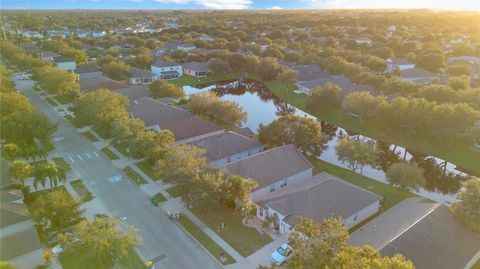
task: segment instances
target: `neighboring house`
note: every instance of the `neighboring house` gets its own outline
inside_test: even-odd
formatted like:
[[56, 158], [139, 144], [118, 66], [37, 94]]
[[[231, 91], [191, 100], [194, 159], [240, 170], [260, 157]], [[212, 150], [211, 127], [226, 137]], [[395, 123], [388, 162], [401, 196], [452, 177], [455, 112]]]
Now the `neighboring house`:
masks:
[[178, 43], [176, 42], [166, 42], [165, 44], [164, 42], [163, 48], [164, 52], [169, 53], [173, 52], [174, 51], [177, 49]]
[[93, 91], [97, 89], [103, 88], [104, 89], [113, 90], [127, 88], [130, 86], [117, 81], [116, 81], [102, 75], [99, 76], [80, 76], [79, 82], [80, 86], [80, 91], [83, 92]]
[[227, 173], [232, 175], [236, 174], [246, 178], [253, 178], [258, 184], [257, 188], [250, 193], [251, 200], [255, 202], [268, 199], [283, 189], [300, 184], [304, 181], [310, 179], [312, 175], [313, 167], [307, 159], [292, 144], [283, 146], [267, 150], [243, 159], [228, 164], [223, 168]]
[[49, 51], [41, 51], [38, 56], [41, 60], [49, 62], [53, 62], [54, 58], [54, 57], [58, 57], [62, 55]]
[[27, 52], [30, 53], [37, 53], [41, 51], [40, 49], [35, 43], [31, 42], [22, 42], [19, 46]]
[[248, 127], [241, 127], [234, 131], [237, 133], [246, 137], [253, 138], [254, 138], [255, 135], [253, 131]]
[[16, 189], [0, 190], [0, 250], [0, 260], [5, 261], [9, 261], [16, 265], [17, 268], [33, 269], [44, 262], [42, 246], [38, 238], [37, 232], [29, 218], [28, 210], [23, 201], [24, 199], [21, 191]]
[[301, 81], [296, 84], [298, 88], [295, 92], [310, 95], [312, 90], [315, 88], [324, 86], [327, 83], [331, 83], [339, 85], [342, 89], [345, 89], [353, 86], [353, 83], [347, 77], [341, 76], [335, 76], [329, 75], [329, 76], [307, 81]]
[[386, 60], [387, 66], [386, 72], [389, 73], [393, 72], [393, 71], [398, 69], [400, 71], [404, 70], [411, 69], [415, 68], [415, 64], [411, 62], [406, 59], [402, 58], [389, 58]]
[[261, 152], [263, 149], [263, 145], [257, 141], [234, 132], [226, 131], [225, 132], [208, 136], [191, 142], [189, 143], [205, 150], [206, 152], [205, 157], [212, 167], [217, 168], [224, 166], [229, 163], [255, 154]]
[[142, 69], [135, 67], [130, 67], [130, 72], [129, 83], [132, 85], [143, 84], [147, 84], [151, 83], [156, 80], [157, 76], [155, 75], [151, 72], [147, 70]]
[[308, 81], [317, 79], [331, 77], [329, 76], [332, 76], [325, 72], [317, 65], [316, 64], [304, 65], [292, 64], [294, 65], [289, 65], [289, 68], [297, 72], [298, 74], [298, 81]]
[[176, 49], [181, 50], [188, 52], [190, 52], [196, 49], [196, 46], [194, 44], [186, 43], [181, 43], [177, 45]]
[[371, 46], [373, 42], [372, 41], [372, 40], [366, 37], [356, 37], [352, 39], [359, 45], [364, 45]]
[[137, 118], [143, 120], [147, 129], [152, 129], [158, 131], [167, 129], [173, 132], [177, 144], [182, 144], [191, 142], [211, 135], [223, 133], [222, 128], [200, 118], [189, 112], [176, 107], [165, 104], [148, 97], [137, 99], [129, 108], [130, 115], [134, 118]]
[[472, 56], [459, 56], [455, 57], [448, 57], [447, 61], [448, 65], [448, 66], [453, 65], [459, 64], [468, 65], [472, 68], [472, 77], [477, 78], [480, 74], [480, 57]]
[[135, 101], [140, 99], [144, 97], [151, 97], [151, 95], [149, 91], [145, 87], [141, 85], [136, 85], [138, 86], [133, 86], [126, 88], [115, 89], [113, 90], [112, 91], [126, 96], [129, 100], [130, 105], [133, 105]]
[[53, 61], [57, 67], [67, 71], [75, 71], [76, 67], [76, 65], [75, 61], [71, 59], [60, 55], [61, 56], [57, 56], [53, 57]]
[[103, 76], [101, 71], [99, 70], [95, 67], [91, 65], [84, 65], [76, 68], [75, 73], [77, 73], [78, 74], [80, 78], [90, 77], [99, 76]]
[[324, 219], [341, 217], [343, 221], [344, 226], [349, 229], [376, 213], [380, 208], [380, 203], [383, 197], [354, 185], [325, 172], [321, 172], [302, 184], [280, 191], [277, 195], [269, 199], [257, 202], [257, 217], [263, 221], [268, 215], [272, 220], [272, 226], [283, 235], [288, 235], [298, 220], [298, 217], [303, 216], [311, 219], [317, 223], [322, 223]]
[[191, 62], [189, 63], [185, 63], [183, 66], [184, 73], [191, 76], [200, 77], [205, 77], [207, 76], [209, 71], [208, 64], [208, 63]]
[[22, 35], [27, 38], [34, 38], [43, 39], [44, 37], [44, 35], [36, 31], [25, 31], [27, 32], [23, 32]]
[[166, 62], [159, 59], [153, 63], [151, 66], [151, 71], [156, 77], [157, 75], [157, 79], [162, 79], [166, 80], [180, 78], [183, 74], [183, 68], [181, 64], [177, 64], [173, 62]]
[[400, 76], [402, 80], [419, 84], [425, 84], [423, 85], [429, 84], [432, 82], [433, 78], [440, 78], [440, 76], [436, 74], [430, 72], [424, 69], [420, 68], [414, 68], [412, 69], [401, 70], [400, 72]]

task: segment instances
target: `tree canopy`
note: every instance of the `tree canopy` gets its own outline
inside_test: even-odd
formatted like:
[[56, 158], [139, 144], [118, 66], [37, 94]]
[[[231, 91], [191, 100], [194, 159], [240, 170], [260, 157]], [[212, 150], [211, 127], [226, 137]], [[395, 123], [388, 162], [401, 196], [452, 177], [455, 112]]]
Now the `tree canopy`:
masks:
[[156, 98], [168, 97], [171, 98], [178, 98], [178, 99], [186, 97], [185, 93], [181, 87], [163, 80], [157, 80], [148, 86], [148, 88], [149, 92]]

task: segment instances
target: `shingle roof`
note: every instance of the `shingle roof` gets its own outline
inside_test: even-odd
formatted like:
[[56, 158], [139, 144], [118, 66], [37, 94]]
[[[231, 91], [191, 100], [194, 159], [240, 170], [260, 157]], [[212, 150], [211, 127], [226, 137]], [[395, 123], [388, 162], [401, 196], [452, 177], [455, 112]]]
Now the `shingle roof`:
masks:
[[113, 90], [114, 92], [126, 95], [130, 102], [134, 102], [134, 101], [144, 97], [149, 97], [151, 96], [150, 92], [146, 89], [146, 87], [140, 85], [134, 86], [126, 88], [122, 88]]
[[420, 68], [412, 68], [414, 69], [409, 69], [401, 70], [400, 73], [401, 77], [406, 78], [429, 77], [433, 77], [438, 76], [424, 69]]
[[71, 59], [61, 55], [57, 56], [54, 56], [53, 58], [53, 62], [58, 63], [70, 62], [74, 62], [75, 61]]
[[323, 172], [313, 177], [305, 183], [293, 189], [288, 193], [272, 199], [263, 204], [275, 210], [285, 216], [284, 221], [290, 225], [296, 225], [298, 216], [304, 216], [320, 223], [326, 218], [338, 217], [349, 218], [362, 209], [382, 199], [383, 197], [342, 180], [325, 172]]
[[316, 87], [320, 87], [326, 84], [327, 83], [331, 83], [339, 85], [343, 90], [343, 88], [352, 87], [353, 83], [347, 78], [342, 76], [330, 76], [328, 77], [318, 78], [318, 79], [307, 81], [300, 82], [299, 84], [307, 88], [312, 89]]
[[188, 69], [199, 72], [205, 71], [208, 71], [208, 63], [192, 62], [188, 63], [186, 63], [182, 66], [186, 69]]
[[100, 70], [99, 70], [95, 67], [91, 65], [86, 65], [84, 66], [80, 66], [76, 68], [75, 73], [82, 74], [94, 73], [101, 72]]
[[251, 178], [257, 181], [259, 185], [258, 188], [262, 188], [278, 181], [312, 168], [312, 166], [308, 160], [292, 145], [283, 146], [264, 151], [257, 154], [231, 163], [225, 166], [225, 168], [229, 174], [237, 174], [246, 178]]
[[322, 70], [321, 69], [318, 65], [310, 64], [312, 65], [299, 65], [295, 64], [289, 66], [291, 69], [298, 72], [298, 81], [306, 81], [313, 80], [321, 78], [329, 77], [332, 76], [328, 74]]
[[174, 62], [167, 62], [160, 59], [158, 59], [151, 65], [158, 67], [164, 67], [177, 66], [180, 65]]
[[257, 148], [262, 146], [262, 144], [254, 140], [239, 134], [232, 132], [229, 131], [209, 136], [189, 143], [197, 146], [206, 150], [206, 157], [209, 162], [215, 161], [240, 153], [253, 149]]
[[393, 58], [392, 60], [392, 64], [401, 65], [412, 65], [413, 63], [404, 58]]
[[136, 67], [130, 67], [130, 77], [134, 77], [149, 78], [154, 76], [155, 75], [151, 72], [147, 70], [138, 68]]
[[0, 223], [0, 228], [2, 228], [28, 219], [28, 211], [23, 201], [23, 196], [20, 190], [12, 189], [10, 190], [2, 190], [0, 193], [1, 202], [0, 200], [0, 216], [1, 214]]
[[391, 256], [399, 253], [403, 254], [406, 258], [411, 260], [418, 269], [428, 269], [432, 268], [439, 269], [456, 269], [465, 268], [465, 266], [480, 249], [480, 236], [472, 232], [463, 226], [456, 220], [454, 215], [446, 205], [441, 204], [428, 215], [409, 228], [380, 250], [380, 254]]
[[102, 75], [98, 75], [100, 76], [84, 77], [80, 77], [79, 81], [80, 85], [80, 90], [83, 91], [92, 91], [101, 88], [112, 90], [126, 88], [128, 88], [128, 85], [119, 82], [106, 77]]
[[129, 108], [130, 113], [133, 117], [142, 119], [147, 127], [158, 125], [160, 129], [169, 129], [174, 133], [176, 141], [192, 138], [197, 136], [214, 132], [221, 131], [222, 128], [197, 117], [191, 113], [183, 110], [179, 108], [164, 104], [148, 97], [145, 97], [138, 100], [133, 104]]

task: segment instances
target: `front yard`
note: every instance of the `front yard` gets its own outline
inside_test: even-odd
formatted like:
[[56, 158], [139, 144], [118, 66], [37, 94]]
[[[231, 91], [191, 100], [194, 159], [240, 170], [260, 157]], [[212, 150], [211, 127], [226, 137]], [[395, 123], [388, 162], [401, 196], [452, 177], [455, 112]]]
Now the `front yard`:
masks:
[[123, 171], [131, 180], [131, 181], [137, 185], [147, 184], [148, 182], [139, 174], [135, 171], [129, 166], [128, 166], [124, 168]]
[[120, 159], [114, 152], [107, 147], [105, 147], [101, 149], [102, 153], [103, 153], [111, 160], [116, 160]]
[[84, 203], [93, 200], [94, 198], [93, 194], [88, 190], [81, 179], [71, 180], [70, 183], [71, 185], [75, 191], [80, 197], [81, 202]]
[[[259, 249], [272, 241], [272, 240], [268, 235], [259, 233], [256, 229], [244, 226], [242, 223], [243, 218], [239, 212], [235, 212], [233, 209], [222, 206], [218, 206], [213, 209], [207, 210], [204, 208], [192, 208], [191, 212], [199, 218], [231, 246], [243, 256], [246, 257], [252, 254]], [[224, 229], [220, 231], [223, 222], [224, 224]]]
[[92, 132], [88, 131], [87, 131], [83, 133], [82, 133], [86, 138], [92, 142], [98, 142], [99, 140]]
[[145, 160], [135, 164], [139, 169], [140, 169], [153, 180], [157, 180], [159, 179], [155, 174], [153, 167], [153, 164], [147, 160]]

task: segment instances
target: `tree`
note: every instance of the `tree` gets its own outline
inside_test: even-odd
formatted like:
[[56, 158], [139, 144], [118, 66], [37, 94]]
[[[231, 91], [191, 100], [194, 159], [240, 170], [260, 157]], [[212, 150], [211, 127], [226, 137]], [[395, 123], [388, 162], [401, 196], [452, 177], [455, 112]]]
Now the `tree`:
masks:
[[0, 261], [0, 269], [17, 269], [17, 267], [12, 263], [8, 261]]
[[128, 62], [133, 66], [137, 66], [135, 67], [146, 69], [150, 69], [150, 67], [153, 62], [153, 58], [151, 53], [140, 53], [142, 54], [138, 54], [133, 57], [129, 58], [129, 60]]
[[298, 76], [298, 72], [287, 67], [283, 67], [281, 72], [278, 75], [278, 79], [284, 83], [289, 84], [294, 84], [297, 80]]
[[457, 200], [452, 207], [458, 218], [470, 228], [480, 234], [480, 207], [478, 206], [480, 203], [480, 179], [476, 177], [471, 177], [470, 179], [462, 183], [463, 189], [457, 194]]
[[194, 113], [212, 121], [217, 124], [218, 124], [227, 129], [232, 130], [241, 127], [242, 124], [246, 122], [248, 115], [246, 111], [237, 103], [229, 100], [223, 100], [210, 90], [198, 93], [192, 95], [188, 102], [190, 106], [190, 110]]
[[282, 70], [282, 68], [275, 58], [268, 57], [264, 59], [263, 59], [257, 68], [257, 72], [262, 79], [267, 81], [276, 79], [278, 75]]
[[431, 84], [433, 85], [426, 86], [419, 89], [418, 94], [419, 97], [424, 98], [430, 101], [434, 101], [439, 103], [443, 103], [452, 101], [454, 99], [455, 95], [455, 91], [453, 91], [450, 87], [443, 85], [439, 85]]
[[35, 146], [34, 140], [37, 139], [44, 144], [49, 142], [51, 136], [57, 129], [57, 125], [53, 123], [44, 115], [34, 111], [33, 113], [17, 114], [12, 115], [2, 121], [2, 131], [0, 135], [4, 138], [7, 143], [14, 143], [21, 146], [22, 150], [30, 146]]
[[363, 174], [363, 166], [368, 165], [374, 166], [378, 157], [378, 151], [373, 141], [366, 141], [350, 139], [348, 137], [344, 137], [339, 140], [335, 148], [339, 162], [340, 161], [347, 164], [351, 168], [354, 173], [360, 168], [360, 173]]
[[317, 113], [327, 108], [340, 105], [341, 102], [340, 97], [341, 88], [339, 85], [333, 84], [329, 82], [322, 87], [318, 87], [313, 89], [311, 95], [309, 102], [308, 100], [307, 108], [313, 112]]
[[147, 39], [145, 42], [145, 47], [146, 47], [152, 50], [156, 48], [157, 48], [157, 41], [156, 43], [155, 39], [150, 38], [151, 39]]
[[348, 231], [343, 227], [343, 223], [341, 219], [325, 219], [320, 225], [315, 223], [313, 220], [299, 216], [297, 223], [289, 237], [290, 244], [293, 249], [293, 254], [291, 259], [287, 264], [287, 268], [297, 269], [320, 268], [335, 268], [332, 266], [335, 258], [347, 244], [348, 236]]
[[48, 179], [50, 188], [56, 188], [60, 182], [66, 182], [66, 173], [63, 167], [60, 166], [55, 163], [43, 163], [35, 167], [34, 176], [34, 180], [33, 184], [35, 189], [38, 189], [39, 182], [45, 188], [47, 178]]
[[130, 75], [130, 67], [126, 64], [122, 62], [114, 61], [111, 62], [106, 64], [102, 65], [102, 70], [104, 74], [112, 79], [117, 80], [123, 80], [127, 79]]
[[185, 93], [181, 87], [163, 80], [157, 80], [150, 84], [148, 88], [148, 89], [151, 94], [156, 98], [168, 97], [172, 98], [176, 98], [180, 99], [186, 97]]
[[398, 162], [390, 166], [387, 171], [386, 175], [390, 183], [395, 186], [399, 186], [402, 189], [408, 190], [410, 189], [417, 190], [420, 186], [424, 186], [425, 184], [424, 172], [422, 168], [419, 167], [417, 163]]
[[9, 172], [10, 176], [18, 181], [22, 186], [23, 187], [25, 187], [25, 179], [32, 174], [33, 170], [33, 166], [28, 163], [21, 161], [16, 160], [11, 163], [9, 168]]
[[258, 57], [254, 55], [244, 55], [245, 63], [245, 70], [256, 70], [258, 66], [260, 63], [260, 61]]
[[168, 147], [172, 145], [175, 140], [173, 133], [169, 130], [163, 130], [159, 131], [151, 130], [144, 130], [146, 131], [139, 132], [133, 140], [131, 144], [131, 152], [134, 157], [144, 157], [151, 162], [161, 159], [168, 150]]
[[448, 84], [450, 88], [456, 91], [459, 90], [464, 90], [468, 88], [470, 84], [470, 79], [469, 77], [464, 75], [465, 76], [451, 77], [448, 80]]
[[445, 66], [445, 57], [443, 53], [437, 52], [427, 52], [427, 53], [417, 56], [417, 61], [418, 67], [420, 67], [424, 68], [429, 71], [436, 73], [441, 67]]
[[79, 85], [77, 75], [74, 73], [66, 71], [60, 68], [49, 66], [44, 66], [42, 67], [33, 69], [33, 79], [37, 81], [40, 86], [49, 93], [65, 95], [73, 93], [79, 89]]
[[46, 195], [41, 195], [32, 202], [32, 216], [35, 221], [43, 225], [48, 230], [56, 232], [60, 231], [63, 228], [69, 227], [77, 223], [81, 219], [83, 211], [78, 204], [65, 190], [59, 189], [47, 193]]
[[19, 93], [15, 92], [7, 92], [9, 93], [0, 92], [0, 118], [3, 119], [12, 115], [18, 114], [33, 113], [35, 110], [29, 101], [27, 97]]
[[230, 66], [228, 62], [219, 58], [213, 58], [215, 59], [211, 59], [208, 64], [208, 68], [210, 69], [213, 74], [222, 74], [227, 72], [230, 70]]
[[117, 229], [121, 225], [120, 221], [113, 218], [112, 216], [104, 217], [97, 216], [93, 222], [89, 224], [88, 220], [84, 220], [74, 227], [73, 231], [69, 234], [59, 234], [58, 240], [64, 250], [59, 257], [60, 260], [69, 258], [77, 260], [81, 264], [88, 264], [89, 268], [96, 269], [106, 269], [121, 268], [121, 266], [128, 267], [131, 261], [129, 253], [135, 251], [134, 248], [140, 245], [140, 240], [137, 234], [137, 230], [132, 225], [128, 225], [125, 229]]
[[391, 48], [387, 47], [378, 47], [380, 48], [373, 49], [371, 52], [371, 54], [384, 59], [392, 58], [393, 56], [393, 51]]
[[180, 187], [180, 196], [182, 200], [188, 208], [195, 206], [202, 208], [206, 208], [213, 207], [219, 204], [221, 196], [220, 193], [220, 189], [225, 179], [225, 173], [221, 170], [214, 170], [210, 171], [206, 171], [199, 174], [195, 174], [191, 179], [187, 181], [183, 181], [181, 185], [177, 185]]
[[2, 148], [2, 157], [9, 161], [13, 161], [16, 157], [20, 155], [20, 149], [17, 144], [10, 143], [8, 144], [4, 144]]
[[207, 167], [207, 162], [205, 156], [205, 150], [199, 148], [193, 145], [182, 144], [180, 145], [176, 145], [169, 147], [162, 158], [155, 163], [154, 169], [157, 175], [162, 178], [165, 182], [173, 182], [181, 185], [184, 182], [189, 180], [194, 176], [203, 172]]
[[320, 156], [325, 147], [320, 123], [310, 118], [302, 117], [295, 115], [286, 115], [275, 120], [267, 126], [260, 125], [258, 135], [259, 141], [265, 144], [269, 147], [275, 147], [288, 144], [292, 144], [296, 147], [308, 154], [315, 156]]
[[451, 76], [466, 76], [470, 77], [472, 73], [472, 69], [471, 65], [467, 64], [454, 64], [448, 66], [446, 72], [448, 74]]
[[258, 186], [258, 183], [254, 180], [250, 178], [244, 178], [239, 175], [232, 175], [226, 179], [221, 187], [222, 191], [221, 192], [228, 205], [234, 205], [237, 210], [243, 211], [248, 210], [251, 204], [250, 195], [251, 191]]
[[348, 246], [341, 251], [333, 260], [333, 268], [344, 269], [355, 269], [370, 268], [411, 269], [415, 268], [414, 264], [410, 261], [405, 259], [402, 255], [398, 254], [392, 257], [384, 256], [386, 257], [381, 257], [381, 255], [370, 246], [366, 246], [361, 248]]
[[360, 117], [365, 117], [367, 118], [372, 117], [376, 114], [378, 106], [385, 100], [384, 97], [378, 96], [379, 97], [372, 96], [369, 92], [363, 91], [358, 92], [352, 92], [346, 96], [343, 102], [343, 106], [345, 110], [349, 112], [357, 115]]

